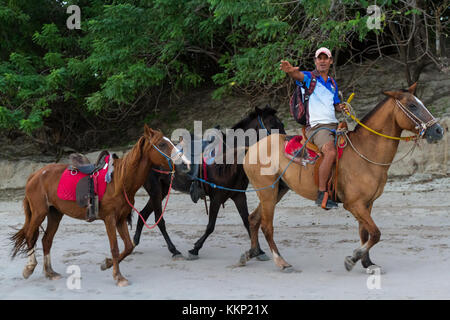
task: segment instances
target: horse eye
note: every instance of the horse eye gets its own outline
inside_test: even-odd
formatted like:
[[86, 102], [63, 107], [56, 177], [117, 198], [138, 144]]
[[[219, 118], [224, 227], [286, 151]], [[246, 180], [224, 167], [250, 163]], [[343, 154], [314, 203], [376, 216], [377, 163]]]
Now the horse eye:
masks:
[[413, 104], [412, 104], [408, 107], [413, 111], [417, 109], [417, 106]]

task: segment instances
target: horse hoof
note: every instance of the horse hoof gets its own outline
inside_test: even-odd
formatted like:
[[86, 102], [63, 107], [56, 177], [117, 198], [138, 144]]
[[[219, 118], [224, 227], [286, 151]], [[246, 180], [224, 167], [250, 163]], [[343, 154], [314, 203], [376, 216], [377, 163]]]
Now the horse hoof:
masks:
[[263, 254], [261, 254], [257, 256], [256, 257], [257, 260], [260, 261], [266, 261], [270, 260], [270, 256], [269, 258], [264, 252]]
[[247, 261], [248, 261], [246, 253], [242, 254], [237, 265], [238, 266], [245, 266]]
[[117, 281], [117, 286], [120, 287], [125, 287], [129, 285], [129, 283], [127, 279], [121, 279]]
[[194, 260], [198, 260], [199, 258], [199, 256], [197, 255], [195, 255], [191, 253], [189, 253], [187, 258], [185, 259], [190, 261]]
[[347, 256], [345, 259], [345, 267], [347, 271], [351, 271], [355, 265], [355, 263], [352, 258], [351, 256]]
[[33, 266], [26, 266], [23, 271], [22, 276], [23, 274], [24, 279], [28, 279], [34, 271], [35, 267], [35, 265]]
[[291, 266], [285, 266], [280, 270], [284, 273], [294, 273], [298, 272], [298, 273], [302, 271], [297, 270]]
[[48, 278], [50, 280], [58, 280], [62, 278], [63, 277], [59, 274], [55, 272], [51, 273], [48, 273], [45, 275], [47, 279]]
[[187, 259], [180, 253], [177, 254], [175, 254], [172, 256], [172, 260], [175, 261], [183, 261]]
[[111, 267], [113, 263], [112, 264], [112, 259], [106, 258], [104, 262], [103, 262], [101, 266], [101, 270], [104, 271], [110, 268], [111, 268]]

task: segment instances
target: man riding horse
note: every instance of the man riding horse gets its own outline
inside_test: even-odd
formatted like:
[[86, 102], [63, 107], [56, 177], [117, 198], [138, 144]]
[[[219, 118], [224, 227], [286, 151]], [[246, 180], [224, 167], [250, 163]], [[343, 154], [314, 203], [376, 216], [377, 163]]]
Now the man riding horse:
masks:
[[[310, 88], [312, 81], [314, 81], [315, 86], [308, 100], [306, 110], [306, 136], [311, 138], [310, 142], [314, 143], [323, 154], [323, 160], [319, 168], [319, 189], [316, 204], [321, 207], [327, 188], [327, 184], [336, 156], [336, 150], [334, 134], [329, 129], [336, 130], [338, 123], [334, 112], [345, 110], [345, 104], [341, 103], [338, 94], [338, 88], [334, 79], [328, 76], [329, 71], [333, 61], [332, 55], [329, 49], [322, 47], [315, 52], [315, 64], [316, 68], [313, 72], [303, 71], [299, 71], [299, 67], [293, 67], [288, 61], [282, 60], [280, 64], [280, 68], [296, 81], [296, 85], [307, 90]], [[328, 197], [325, 209], [332, 209], [338, 207], [337, 203]], [[317, 130], [321, 127], [326, 129]], [[312, 136], [315, 131], [316, 133]]]

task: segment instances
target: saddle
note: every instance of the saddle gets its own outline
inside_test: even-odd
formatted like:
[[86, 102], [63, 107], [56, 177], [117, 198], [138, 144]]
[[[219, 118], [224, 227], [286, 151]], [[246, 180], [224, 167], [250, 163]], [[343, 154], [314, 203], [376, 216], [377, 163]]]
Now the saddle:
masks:
[[[286, 136], [285, 143], [284, 153], [286, 157], [295, 162], [306, 167], [307, 164], [314, 165], [314, 180], [317, 187], [319, 186], [319, 168], [323, 160], [323, 154], [316, 145], [308, 141], [305, 147], [300, 153], [299, 151], [307, 140], [305, 126], [302, 129], [302, 135], [294, 136]], [[329, 195], [334, 194], [334, 200], [338, 202], [337, 195], [338, 169], [338, 163], [341, 156], [342, 156], [343, 150], [346, 144], [342, 137], [338, 141], [337, 150], [338, 150], [336, 158], [335, 165], [332, 170], [327, 186], [328, 192]], [[347, 130], [347, 123], [344, 121], [338, 124], [338, 131], [343, 130]]]
[[96, 182], [94, 177], [98, 172], [104, 168], [107, 163], [106, 158], [110, 155], [108, 151], [102, 151], [99, 155], [95, 163], [90, 163], [89, 159], [84, 155], [77, 153], [69, 155], [71, 163], [67, 169], [71, 171], [78, 171], [87, 175], [79, 180], [76, 186], [76, 203], [83, 208], [87, 207], [86, 216], [86, 221], [91, 222], [98, 218], [99, 201], [98, 196], [95, 192], [95, 186]]
[[78, 153], [74, 153], [69, 155], [69, 160], [70, 158], [71, 163], [68, 169], [71, 170], [77, 170], [82, 173], [91, 175], [100, 170], [106, 165], [105, 158], [109, 155], [109, 151], [103, 150], [99, 155], [95, 163], [93, 165], [90, 161], [85, 155]]
[[[199, 199], [204, 199], [206, 202], [206, 194], [203, 183], [196, 178], [200, 178], [207, 180], [206, 173], [206, 165], [211, 164], [214, 160], [214, 155], [206, 155], [206, 158], [204, 153], [206, 148], [215, 141], [215, 137], [212, 137], [208, 140], [201, 140], [201, 154], [194, 154], [194, 148], [192, 143], [191, 147], [191, 170], [187, 174], [191, 179], [191, 184], [189, 190], [189, 192], [192, 202], [197, 203]], [[196, 164], [194, 160], [200, 157], [201, 159], [201, 164]], [[218, 125], [213, 128], [220, 130], [220, 126]], [[193, 143], [198, 143], [198, 141], [192, 140]]]

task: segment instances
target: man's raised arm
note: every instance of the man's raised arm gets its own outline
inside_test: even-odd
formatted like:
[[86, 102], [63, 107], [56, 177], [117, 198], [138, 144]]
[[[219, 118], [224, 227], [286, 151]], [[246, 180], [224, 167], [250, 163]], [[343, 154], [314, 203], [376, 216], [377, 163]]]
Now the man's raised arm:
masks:
[[293, 67], [288, 61], [282, 60], [281, 61], [280, 66], [280, 70], [281, 70], [287, 73], [290, 77], [294, 79], [294, 80], [303, 81], [304, 77], [304, 75], [300, 70], [299, 72], [299, 67]]

